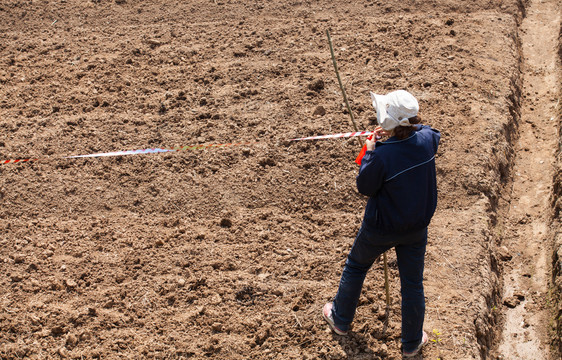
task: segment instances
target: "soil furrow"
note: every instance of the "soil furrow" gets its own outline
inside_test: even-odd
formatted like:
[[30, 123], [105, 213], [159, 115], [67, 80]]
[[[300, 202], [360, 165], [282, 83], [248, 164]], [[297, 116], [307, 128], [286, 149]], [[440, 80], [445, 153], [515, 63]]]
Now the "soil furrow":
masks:
[[558, 93], [557, 41], [560, 19], [558, 2], [534, 0], [530, 2], [520, 28], [523, 60], [523, 84], [519, 136], [514, 146], [516, 154], [512, 171], [513, 181], [508, 200], [500, 212], [505, 214], [499, 225], [502, 232], [499, 256], [504, 261], [502, 306], [504, 319], [501, 342], [498, 347], [499, 357], [503, 359], [548, 359], [550, 355], [548, 346], [549, 302], [549, 285], [551, 242], [550, 224], [552, 215], [550, 201], [554, 171], [555, 151], [558, 147], [557, 128], [554, 111]]

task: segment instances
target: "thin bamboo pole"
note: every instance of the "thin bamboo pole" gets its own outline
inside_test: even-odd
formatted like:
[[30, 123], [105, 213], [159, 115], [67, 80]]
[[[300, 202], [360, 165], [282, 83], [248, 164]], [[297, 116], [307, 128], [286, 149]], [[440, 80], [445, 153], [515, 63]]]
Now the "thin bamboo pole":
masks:
[[[331, 55], [338, 82], [341, 90], [346, 107], [350, 116], [352, 124], [356, 132], [360, 131], [359, 130], [356, 123], [348, 101], [346, 93], [342, 83], [337, 64], [334, 52], [330, 35], [329, 30], [326, 30]], [[360, 146], [363, 146], [360, 139], [356, 138]]]
[[[360, 131], [359, 130], [350, 107], [345, 90], [342, 83], [339, 72], [334, 52], [330, 35], [329, 30], [326, 30], [331, 55], [338, 82], [344, 99], [345, 104], [351, 119], [351, 121], [356, 132]], [[387, 316], [388, 314], [388, 310], [390, 307], [390, 293], [389, 286], [388, 263], [387, 256], [386, 252], [383, 254], [384, 268], [385, 288], [386, 296]], [[364, 146], [363, 145], [358, 137], [357, 140], [360, 146]]]

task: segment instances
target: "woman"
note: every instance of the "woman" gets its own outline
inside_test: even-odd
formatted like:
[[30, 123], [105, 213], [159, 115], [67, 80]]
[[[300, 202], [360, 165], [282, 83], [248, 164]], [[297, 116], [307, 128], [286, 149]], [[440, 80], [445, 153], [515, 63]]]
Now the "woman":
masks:
[[424, 258], [427, 241], [427, 227], [435, 211], [437, 200], [435, 158], [441, 134], [428, 126], [418, 125], [422, 119], [418, 116], [419, 106], [414, 96], [402, 89], [385, 95], [371, 94], [380, 128], [375, 130], [375, 138], [385, 135], [391, 136], [385, 142], [368, 139], [366, 143], [367, 151], [362, 159], [359, 174], [356, 179], [358, 191], [369, 197], [366, 207], [363, 222], [345, 264], [338, 291], [333, 301], [323, 307], [323, 316], [334, 332], [340, 335], [346, 335], [354, 316], [366, 273], [379, 256], [390, 248], [395, 247], [400, 276], [402, 301], [402, 347], [404, 357], [415, 357], [428, 339], [427, 334], [422, 330], [425, 310], [423, 283]]

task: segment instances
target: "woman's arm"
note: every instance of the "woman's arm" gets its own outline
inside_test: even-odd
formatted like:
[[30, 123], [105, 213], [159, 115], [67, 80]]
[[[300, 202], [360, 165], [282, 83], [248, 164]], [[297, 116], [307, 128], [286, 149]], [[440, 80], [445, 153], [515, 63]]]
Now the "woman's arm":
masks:
[[356, 179], [357, 188], [360, 193], [367, 196], [374, 196], [378, 192], [384, 181], [384, 169], [383, 162], [378, 158], [373, 150], [367, 151], [361, 162], [359, 173]]

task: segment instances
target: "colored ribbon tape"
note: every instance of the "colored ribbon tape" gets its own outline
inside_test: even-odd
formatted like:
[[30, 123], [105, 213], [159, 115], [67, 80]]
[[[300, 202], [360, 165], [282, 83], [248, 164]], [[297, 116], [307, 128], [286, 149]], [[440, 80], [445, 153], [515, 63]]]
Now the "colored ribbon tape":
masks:
[[[109, 157], [133, 155], [165, 153], [172, 152], [196, 150], [201, 150], [213, 147], [222, 147], [248, 145], [256, 144], [259, 142], [241, 142], [237, 143], [199, 145], [176, 147], [170, 149], [162, 148], [153, 148], [133, 150], [119, 151], [100, 153], [96, 153], [81, 155], [77, 155], [56, 157], [44, 158], [13, 159], [0, 161], [0, 164], [9, 164], [42, 160], [63, 159], [91, 158], [104, 157]], [[375, 133], [371, 131], [362, 131], [360, 132], [352, 132], [304, 137], [291, 139], [288, 141], [298, 141], [317, 140], [339, 138], [344, 138], [360, 136], [366, 136]]]

